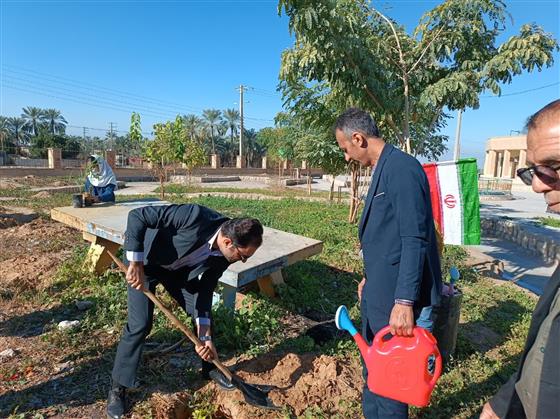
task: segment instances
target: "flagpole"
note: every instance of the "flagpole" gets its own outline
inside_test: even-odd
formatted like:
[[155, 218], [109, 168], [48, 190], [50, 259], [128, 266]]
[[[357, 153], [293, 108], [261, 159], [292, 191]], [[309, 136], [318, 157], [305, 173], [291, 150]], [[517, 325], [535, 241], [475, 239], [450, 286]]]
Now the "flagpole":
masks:
[[459, 111], [458, 109], [456, 135], [455, 141], [454, 152], [454, 161], [458, 161], [460, 157], [460, 137], [461, 131], [462, 113], [462, 109], [460, 109]]

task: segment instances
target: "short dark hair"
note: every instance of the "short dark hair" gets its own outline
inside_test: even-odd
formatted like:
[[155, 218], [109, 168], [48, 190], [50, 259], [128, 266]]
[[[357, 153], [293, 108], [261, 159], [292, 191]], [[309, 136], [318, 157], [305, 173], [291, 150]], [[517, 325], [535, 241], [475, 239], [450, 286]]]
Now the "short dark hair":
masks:
[[259, 247], [262, 243], [263, 227], [259, 220], [252, 218], [233, 218], [224, 223], [221, 228], [222, 234], [232, 240], [234, 246], [244, 248], [250, 246]]
[[527, 129], [535, 129], [543, 122], [551, 118], [560, 118], [560, 98], [551, 102], [542, 108], [534, 114], [529, 118], [526, 125]]
[[97, 163], [97, 158], [95, 156], [91, 155], [88, 157], [88, 161], [92, 163]]
[[369, 113], [357, 108], [349, 108], [337, 118], [335, 125], [335, 129], [339, 129], [349, 135], [353, 132], [357, 131], [368, 137], [380, 137], [378, 128], [374, 120]]

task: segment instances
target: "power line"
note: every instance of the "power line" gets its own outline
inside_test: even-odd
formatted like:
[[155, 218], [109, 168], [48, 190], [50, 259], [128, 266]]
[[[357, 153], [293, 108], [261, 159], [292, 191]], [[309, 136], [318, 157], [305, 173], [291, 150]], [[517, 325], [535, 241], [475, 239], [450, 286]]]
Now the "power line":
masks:
[[[5, 83], [2, 83], [3, 86], [10, 89], [17, 90], [40, 95], [50, 97], [61, 100], [69, 101], [77, 103], [84, 104], [97, 107], [127, 113], [129, 114], [133, 111], [130, 109], [125, 109], [110, 105], [105, 105], [97, 103], [94, 101], [90, 101], [86, 99], [75, 99], [67, 95], [62, 97], [58, 95], [52, 94], [52, 92], [42, 90], [34, 89], [32, 90], [19, 86], [10, 85]], [[168, 119], [174, 116], [161, 114], [157, 115], [152, 112], [145, 112], [145, 111], [141, 114], [151, 116], [157, 118], [163, 118]]]
[[[174, 108], [179, 107], [196, 111], [202, 111], [202, 109], [197, 107], [158, 99], [106, 87], [87, 82], [80, 81], [63, 77], [40, 72], [22, 67], [3, 64], [5, 71], [29, 77], [34, 77], [38, 79], [50, 80], [63, 85], [70, 85], [84, 89], [88, 89], [88, 85], [90, 90], [102, 90], [117, 96], [138, 100], [145, 102], [150, 102]], [[9, 69], [10, 67], [18, 69], [18, 70]]]
[[527, 93], [534, 91], [540, 90], [555, 86], [560, 84], [560, 82], [556, 82], [550, 84], [531, 89], [500, 95], [485, 95], [480, 97], [483, 98], [498, 98], [502, 97], [519, 95]]
[[[53, 90], [57, 94], [65, 94], [74, 97], [80, 96], [81, 97], [85, 97], [90, 101], [90, 96], [94, 100], [121, 106], [122, 105], [128, 105], [139, 109], [141, 108], [150, 112], [158, 112], [167, 115], [171, 112], [177, 113], [177, 107], [166, 106], [164, 107], [157, 105], [145, 104], [139, 101], [134, 102], [130, 102], [120, 99], [116, 99], [94, 92], [92, 93], [82, 92], [74, 88], [71, 89], [55, 85], [47, 84], [43, 82], [30, 79], [7, 75], [7, 77], [3, 77], [3, 80], [16, 84], [22, 85], [33, 88], [41, 88]], [[72, 93], [63, 93], [63, 91], [70, 92]]]
[[41, 92], [54, 95], [60, 99], [67, 98], [73, 99], [74, 101], [102, 106], [109, 106], [116, 110], [120, 110], [129, 113], [136, 110], [159, 118], [169, 118], [181, 112], [164, 111], [160, 111], [140, 105], [118, 101], [116, 102], [108, 99], [92, 97], [94, 98], [87, 97], [92, 95], [77, 94], [77, 95], [61, 91], [55, 87], [43, 86], [38, 86], [34, 84], [15, 81], [7, 80], [11, 85], [6, 84], [6, 82], [2, 81], [3, 85], [8, 87], [13, 86], [23, 89], [32, 89], [34, 93], [40, 93]]

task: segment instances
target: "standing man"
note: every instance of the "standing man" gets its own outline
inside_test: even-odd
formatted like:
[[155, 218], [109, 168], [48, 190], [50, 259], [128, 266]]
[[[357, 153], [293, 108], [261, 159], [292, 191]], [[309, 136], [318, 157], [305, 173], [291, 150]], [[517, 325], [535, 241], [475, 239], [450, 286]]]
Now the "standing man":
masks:
[[[547, 283], [534, 311], [523, 354], [518, 368], [507, 383], [502, 386], [498, 392], [484, 407], [480, 419], [513, 418], [540, 418], [544, 419], [560, 417], [560, 265]], [[530, 117], [527, 126], [527, 168], [518, 169], [517, 174], [526, 185], [532, 185], [532, 189], [537, 193], [542, 193], [548, 206], [548, 211], [560, 214], [560, 100], [555, 100]]]
[[[393, 335], [410, 336], [422, 308], [438, 304], [441, 288], [441, 272], [432, 213], [429, 186], [424, 170], [415, 158], [386, 143], [380, 136], [376, 125], [370, 115], [360, 109], [350, 108], [338, 118], [335, 128], [336, 139], [345, 156], [346, 161], [354, 160], [365, 166], [375, 167], [359, 227], [359, 234], [363, 255], [365, 275], [358, 288], [364, 337], [368, 343], [372, 342], [374, 335], [389, 323]], [[367, 419], [378, 418], [408, 418], [408, 405], [374, 394], [364, 385], [362, 401], [364, 415]], [[367, 384], [367, 370], [364, 365], [364, 377]]]
[[128, 320], [117, 349], [112, 375], [112, 387], [108, 395], [107, 414], [108, 418], [120, 418], [125, 412], [125, 389], [135, 385], [137, 368], [140, 361], [145, 339], [152, 327], [154, 305], [143, 293], [144, 288], [154, 292], [157, 284], [161, 284], [185, 311], [192, 307], [198, 335], [203, 344], [195, 350], [202, 359], [202, 373], [205, 378], [212, 378], [222, 389], [231, 390], [233, 386], [209, 361], [218, 357], [212, 338], [211, 308], [213, 292], [220, 277], [230, 264], [239, 261], [246, 262], [255, 252], [262, 243], [263, 228], [258, 220], [249, 218], [229, 219], [211, 209], [194, 204], [149, 206], [133, 210], [129, 212], [124, 247], [130, 264], [126, 276], [128, 284]]

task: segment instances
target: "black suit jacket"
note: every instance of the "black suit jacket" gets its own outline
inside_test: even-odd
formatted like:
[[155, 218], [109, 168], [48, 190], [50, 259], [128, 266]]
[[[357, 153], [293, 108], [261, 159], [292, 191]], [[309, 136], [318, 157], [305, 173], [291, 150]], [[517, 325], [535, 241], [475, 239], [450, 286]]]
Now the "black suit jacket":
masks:
[[[534, 343], [542, 323], [549, 313], [551, 305], [560, 286], [560, 265], [555, 271], [546, 286], [538, 302], [532, 317], [524, 351], [518, 369], [508, 382], [502, 386], [496, 395], [490, 400], [490, 404], [499, 418], [525, 418], [525, 413], [516, 392], [515, 383], [520, 379], [522, 367], [529, 351]], [[541, 348], [544, 352], [544, 358], [540, 383], [537, 417], [544, 419], [560, 417], [560, 317], [556, 317], [553, 322], [545, 348]]]
[[373, 334], [388, 324], [390, 315], [395, 299], [404, 299], [414, 301], [417, 313], [423, 306], [438, 305], [441, 292], [441, 271], [434, 226], [428, 180], [422, 167], [416, 159], [386, 143], [375, 168], [359, 227], [359, 235], [363, 253], [366, 282], [362, 294], [362, 320], [366, 317]]
[[129, 211], [124, 247], [126, 251], [144, 252], [144, 261], [146, 273], [153, 276], [164, 275], [179, 276], [185, 280], [185, 289], [195, 296], [193, 316], [198, 317], [209, 317], [211, 311], [212, 295], [219, 279], [230, 264], [224, 256], [212, 256], [198, 266], [193, 269], [184, 265], [182, 259], [209, 241], [221, 226], [228, 218], [209, 208], [195, 204], [186, 204], [182, 205], [148, 206]]

